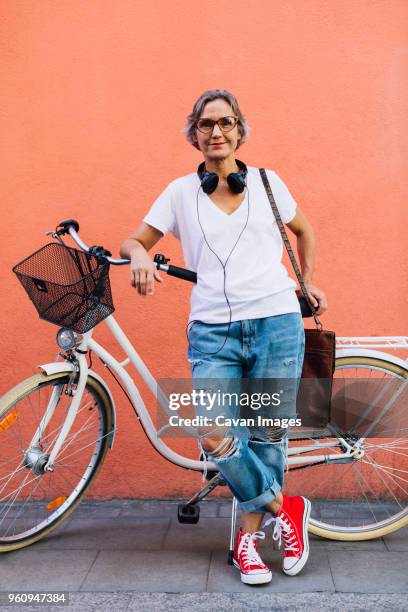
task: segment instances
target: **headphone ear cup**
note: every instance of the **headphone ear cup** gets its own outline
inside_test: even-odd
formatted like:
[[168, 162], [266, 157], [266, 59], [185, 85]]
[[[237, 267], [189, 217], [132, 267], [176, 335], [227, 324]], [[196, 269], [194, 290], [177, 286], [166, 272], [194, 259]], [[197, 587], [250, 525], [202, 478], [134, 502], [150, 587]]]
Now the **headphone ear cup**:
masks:
[[230, 173], [227, 177], [227, 181], [228, 185], [232, 192], [237, 193], [241, 193], [244, 191], [245, 187], [245, 179], [240, 172], [236, 172], [238, 173]]
[[208, 172], [206, 171], [203, 175], [201, 179], [201, 186], [205, 194], [211, 194], [216, 188], [218, 184], [219, 180], [219, 178], [217, 174], [212, 172]]

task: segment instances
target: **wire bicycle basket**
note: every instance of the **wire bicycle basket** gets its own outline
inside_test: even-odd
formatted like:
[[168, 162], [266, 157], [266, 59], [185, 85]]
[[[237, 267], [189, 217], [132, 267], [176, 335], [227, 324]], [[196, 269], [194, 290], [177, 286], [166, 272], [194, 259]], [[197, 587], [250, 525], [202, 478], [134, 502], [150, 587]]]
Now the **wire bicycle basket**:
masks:
[[35, 307], [40, 318], [59, 326], [69, 328], [81, 334], [85, 333], [114, 312], [109, 276], [109, 263], [106, 258], [89, 253], [58, 243], [49, 243], [44, 246], [14, 266], [13, 271], [17, 276]]

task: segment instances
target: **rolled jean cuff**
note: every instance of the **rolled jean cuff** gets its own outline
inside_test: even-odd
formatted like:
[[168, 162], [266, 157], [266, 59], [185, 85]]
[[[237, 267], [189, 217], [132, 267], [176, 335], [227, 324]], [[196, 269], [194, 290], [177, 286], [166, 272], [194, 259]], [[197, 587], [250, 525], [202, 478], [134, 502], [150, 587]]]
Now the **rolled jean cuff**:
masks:
[[244, 512], [257, 512], [261, 511], [263, 512], [267, 511], [264, 506], [274, 501], [274, 500], [281, 490], [281, 487], [277, 481], [274, 481], [270, 488], [260, 495], [250, 500], [245, 501], [241, 501], [237, 500], [240, 509]]

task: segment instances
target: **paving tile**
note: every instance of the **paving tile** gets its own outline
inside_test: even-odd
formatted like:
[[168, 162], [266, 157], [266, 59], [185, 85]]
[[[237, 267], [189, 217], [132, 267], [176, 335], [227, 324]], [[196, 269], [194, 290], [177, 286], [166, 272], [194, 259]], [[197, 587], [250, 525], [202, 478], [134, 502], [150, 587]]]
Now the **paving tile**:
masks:
[[[122, 500], [121, 507], [121, 516], [163, 516], [172, 519], [177, 517], [177, 509], [179, 503], [184, 503], [188, 500]], [[205, 500], [200, 503], [200, 516], [204, 516], [213, 517], [218, 516], [219, 504], [216, 500]]]
[[363, 520], [373, 522], [373, 513], [378, 521], [385, 519], [397, 511], [399, 507], [394, 504], [384, 503], [370, 503], [370, 505], [364, 502], [348, 501], [343, 502], [334, 500], [325, 502], [313, 502], [313, 507], [319, 508], [322, 519], [335, 519], [338, 521], [344, 520], [347, 524], [348, 519], [354, 522]]
[[195, 525], [187, 524], [182, 524], [172, 521], [163, 544], [163, 548], [169, 550], [202, 551], [224, 550], [226, 555], [229, 547], [230, 533], [230, 520], [223, 518], [200, 518], [199, 522]]
[[218, 552], [212, 555], [207, 588], [208, 592], [225, 592], [229, 593], [240, 592], [247, 592], [253, 589], [257, 592], [277, 592], [294, 593], [327, 591], [331, 592], [335, 590], [325, 549], [312, 550], [307, 564], [299, 575], [295, 577], [286, 576], [282, 571], [282, 555], [277, 551], [268, 550], [264, 547], [260, 547], [260, 553], [262, 558], [271, 568], [273, 575], [271, 583], [255, 587], [241, 583], [239, 571], [226, 563], [226, 555]]
[[[318, 612], [349, 609], [354, 612], [381, 611], [393, 612], [406, 610], [406, 596], [402, 594], [374, 594], [332, 593], [328, 592], [292, 594], [267, 592], [252, 588], [248, 593], [134, 593], [125, 591], [113, 593], [74, 592], [69, 595], [69, 612], [99, 612], [99, 610], [112, 610], [116, 612], [156, 612], [160, 611], [173, 612], [231, 612], [270, 612], [275, 610], [281, 612], [303, 612], [308, 609]], [[19, 609], [25, 612], [38, 612], [38, 607], [25, 605]], [[55, 606], [41, 606], [41, 612], [55, 612]], [[9, 606], [0, 609], [10, 610]]]
[[[69, 594], [69, 606], [66, 608], [58, 608], [61, 610], [66, 610], [69, 612], [101, 612], [101, 610], [111, 610], [114, 612], [126, 612], [133, 597], [132, 593], [127, 592], [105, 593], [94, 593], [74, 592]], [[41, 607], [41, 612], [55, 612], [56, 607], [45, 607]], [[23, 612], [29, 612], [26, 606], [20, 610]], [[31, 612], [39, 612], [38, 606]], [[8, 608], [8, 612], [13, 609]]]
[[210, 560], [210, 553], [188, 553], [176, 551], [119, 551], [100, 551], [97, 559], [82, 586], [80, 591], [111, 591], [130, 590], [138, 592], [200, 592], [205, 591]]
[[[68, 605], [56, 608], [56, 604], [46, 604], [31, 605], [26, 603], [22, 604], [18, 608], [17, 605], [4, 607], [0, 604], [0, 609], [5, 612], [13, 610], [20, 610], [20, 612], [55, 612], [56, 609], [63, 610], [67, 610], [70, 612], [99, 612], [102, 610], [111, 610], [115, 612], [126, 612], [132, 600], [134, 594], [126, 591], [113, 593], [107, 592], [105, 593], [79, 592], [72, 591], [67, 593]], [[7, 593], [0, 592], [0, 602], [7, 601]], [[151, 599], [152, 594], [148, 594]]]
[[408, 551], [408, 526], [403, 528], [388, 535], [383, 537], [386, 547], [390, 551]]
[[330, 550], [357, 550], [362, 551], [367, 550], [386, 551], [387, 549], [382, 538], [372, 539], [374, 540], [350, 541], [345, 541], [331, 540], [319, 537], [309, 533], [309, 538], [311, 547], [321, 547]]
[[[74, 515], [89, 515], [105, 517], [106, 516], [118, 516], [121, 511], [121, 505], [120, 500], [110, 501], [112, 500], [101, 501], [84, 501], [80, 502], [73, 512]], [[48, 513], [44, 502], [34, 501], [36, 502], [16, 503], [9, 507], [4, 504], [0, 504], [0, 517], [4, 517], [5, 513], [9, 517], [16, 517], [23, 516], [29, 518], [45, 517]]]
[[44, 519], [48, 514], [45, 502], [34, 501], [36, 502], [16, 502], [11, 505], [11, 507], [6, 504], [0, 504], [0, 516], [2, 521], [5, 518], [18, 518], [25, 517], [30, 520], [39, 518]]
[[[231, 501], [220, 503], [219, 514], [220, 517], [231, 518], [232, 506], [232, 497]], [[237, 511], [237, 517], [241, 514], [240, 510]]]
[[161, 546], [170, 523], [169, 519], [134, 517], [83, 518], [79, 516], [73, 518], [63, 530], [57, 530], [38, 542], [36, 546], [39, 550], [46, 549], [62, 549], [66, 550], [75, 549], [106, 550], [158, 550]]
[[408, 593], [408, 553], [402, 552], [376, 552], [366, 551], [349, 553], [345, 551], [327, 551], [336, 589], [340, 592], [367, 593]]
[[[349, 610], [353, 612], [384, 611], [401, 612], [407, 609], [405, 596], [400, 594], [396, 595], [388, 594], [356, 594], [334, 593], [330, 592], [291, 594], [266, 591], [256, 587], [250, 587], [246, 593], [193, 593], [187, 594], [153, 593], [139, 593], [134, 595], [126, 612], [156, 612], [160, 611], [171, 612], [230, 612], [285, 612], [304, 612], [308, 610], [315, 612], [321, 612]], [[76, 598], [81, 594], [75, 594]]]
[[120, 515], [122, 507], [121, 500], [97, 500], [93, 501], [82, 501], [74, 511], [72, 516], [94, 516], [95, 518], [116, 517]]
[[77, 591], [96, 558], [98, 551], [42, 550], [35, 544], [28, 548], [2, 554], [0, 568], [0, 585], [7, 585], [7, 590], [13, 591], [17, 590], [34, 591], [54, 590], [65, 591]]

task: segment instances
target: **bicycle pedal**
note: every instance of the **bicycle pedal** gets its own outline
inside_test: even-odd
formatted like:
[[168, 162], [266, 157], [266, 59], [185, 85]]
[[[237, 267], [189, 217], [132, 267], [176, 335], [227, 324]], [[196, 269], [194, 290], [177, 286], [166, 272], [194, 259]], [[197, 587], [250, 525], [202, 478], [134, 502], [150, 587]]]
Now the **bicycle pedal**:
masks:
[[197, 524], [199, 520], [200, 512], [200, 508], [198, 505], [178, 504], [178, 512], [177, 514], [179, 523], [192, 524]]

